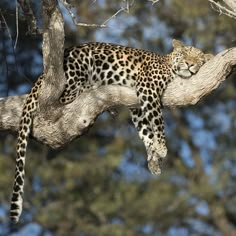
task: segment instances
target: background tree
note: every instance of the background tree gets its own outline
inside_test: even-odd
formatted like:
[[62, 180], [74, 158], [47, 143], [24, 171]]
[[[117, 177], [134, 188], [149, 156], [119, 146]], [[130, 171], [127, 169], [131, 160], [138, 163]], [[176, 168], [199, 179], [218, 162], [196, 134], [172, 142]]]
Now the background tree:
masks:
[[[9, 223], [7, 214], [14, 173], [15, 147], [15, 135], [1, 131], [0, 154], [1, 217], [0, 234], [7, 235], [14, 232], [18, 235], [64, 235], [194, 235], [235, 235], [236, 217], [235, 190], [235, 149], [234, 145], [235, 111], [235, 82], [231, 78], [225, 84], [194, 107], [165, 110], [165, 120], [169, 153], [161, 176], [153, 176], [147, 171], [145, 162], [146, 152], [131, 123], [126, 108], [119, 109], [119, 116], [114, 119], [105, 113], [100, 116], [88, 134], [81, 137], [61, 151], [56, 151], [32, 141], [28, 149], [24, 214], [21, 223], [13, 227]], [[235, 45], [235, 20], [216, 13], [207, 1], [170, 0], [172, 1], [160, 1], [153, 6], [147, 1], [135, 1], [129, 9], [129, 13], [124, 12], [110, 21], [107, 28], [76, 28], [68, 18], [67, 11], [63, 10], [66, 21], [66, 45], [97, 40], [128, 45], [165, 53], [170, 50], [171, 38], [178, 38], [208, 51], [216, 52]], [[16, 36], [15, 17], [15, 4], [3, 0], [0, 4], [1, 34], [1, 49], [2, 62], [0, 66], [1, 74], [1, 96], [25, 93], [29, 91], [32, 83], [42, 71], [41, 37], [26, 35], [28, 25], [22, 20], [24, 16], [20, 14], [17, 47], [13, 50]], [[102, 23], [120, 9], [121, 1], [74, 1], [81, 22]], [[40, 27], [42, 24], [39, 4], [31, 2], [31, 6]]]

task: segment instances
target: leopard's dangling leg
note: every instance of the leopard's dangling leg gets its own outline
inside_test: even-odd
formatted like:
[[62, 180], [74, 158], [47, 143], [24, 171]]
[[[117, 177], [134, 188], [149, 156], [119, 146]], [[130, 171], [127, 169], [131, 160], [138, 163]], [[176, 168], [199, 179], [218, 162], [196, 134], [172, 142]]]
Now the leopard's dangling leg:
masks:
[[[165, 144], [164, 127], [163, 123], [159, 124], [161, 128], [160, 127], [158, 131], [158, 128], [153, 130], [150, 123], [148, 119], [148, 117], [144, 116], [141, 108], [130, 108], [131, 117], [133, 122], [135, 126], [138, 131], [139, 135], [143, 142], [145, 146], [147, 152], [148, 158], [147, 157], [149, 170], [154, 174], [160, 174], [161, 172], [161, 166], [163, 158], [165, 157], [167, 153], [167, 149]], [[157, 120], [162, 122], [162, 119]]]
[[154, 85], [150, 87], [145, 89], [143, 88], [148, 78], [140, 78], [136, 85], [136, 92], [140, 102], [141, 108], [136, 108], [130, 109], [131, 114], [133, 122], [139, 133], [140, 138], [142, 139], [146, 148], [148, 156], [148, 160], [149, 168], [152, 173], [159, 174], [161, 170], [160, 166], [163, 159], [167, 154], [167, 150], [165, 141], [164, 124], [161, 108], [162, 106], [160, 98], [161, 94], [164, 90], [164, 86], [162, 86], [162, 89], [159, 89], [159, 94]]

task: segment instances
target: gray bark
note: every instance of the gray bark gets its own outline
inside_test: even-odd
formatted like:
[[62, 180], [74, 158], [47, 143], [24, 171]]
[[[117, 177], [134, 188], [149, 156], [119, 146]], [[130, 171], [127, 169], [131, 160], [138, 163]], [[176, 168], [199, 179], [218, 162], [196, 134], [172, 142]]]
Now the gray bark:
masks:
[[223, 0], [227, 6], [228, 5], [231, 9], [231, 10], [236, 12], [236, 1], [234, 0]]
[[42, 3], [43, 32], [43, 49], [42, 47], [43, 55], [44, 75], [45, 78], [43, 82], [42, 87], [39, 94], [39, 104], [40, 108], [45, 114], [49, 116], [55, 112], [55, 108], [59, 108], [60, 105], [58, 104], [59, 98], [62, 93], [64, 89], [66, 78], [65, 80], [64, 73], [63, 65], [64, 47], [64, 37], [65, 39], [64, 30], [64, 20], [60, 11], [57, 0], [43, 0]]

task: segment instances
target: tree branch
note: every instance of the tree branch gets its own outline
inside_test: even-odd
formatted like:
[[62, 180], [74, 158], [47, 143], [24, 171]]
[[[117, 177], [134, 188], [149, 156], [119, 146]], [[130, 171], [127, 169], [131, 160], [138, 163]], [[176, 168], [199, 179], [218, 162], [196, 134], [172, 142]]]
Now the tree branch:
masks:
[[228, 7], [232, 9], [232, 11], [236, 12], [236, 1], [234, 0], [223, 0]]
[[[208, 0], [210, 3], [213, 9], [221, 14], [223, 14], [235, 19], [236, 19], [236, 1], [234, 0], [222, 0], [222, 2], [219, 2], [215, 0]], [[153, 5], [158, 2], [160, 1], [158, 0], [147, 0], [151, 2], [152, 2]], [[223, 5], [222, 3], [223, 1]]]
[[[43, 32], [43, 55], [44, 75], [44, 79], [40, 90], [39, 97], [39, 103], [40, 109], [45, 111], [47, 114], [47, 108], [46, 110], [43, 108], [52, 107], [55, 111], [58, 101], [58, 99], [62, 93], [64, 89], [65, 81], [63, 65], [64, 49], [64, 21], [60, 9], [59, 9], [57, 0], [42, 0]], [[49, 112], [54, 112], [50, 110]]]
[[236, 19], [236, 4], [235, 0], [234, 2], [230, 0], [223, 0], [223, 1], [225, 4], [225, 6], [224, 6], [220, 3], [217, 1], [217, 2], [214, 0], [208, 0], [212, 5], [212, 7], [213, 9], [221, 14], [224, 14], [232, 18]]
[[39, 29], [37, 27], [36, 17], [35, 17], [33, 12], [28, 1], [24, 0], [17, 0], [17, 1], [21, 8], [25, 17], [27, 24], [28, 28], [28, 32], [26, 33], [33, 34], [37, 34], [41, 33]]
[[[60, 148], [69, 143], [73, 140], [86, 132], [89, 127], [93, 124], [97, 116], [111, 107], [123, 105], [128, 106], [139, 106], [135, 91], [131, 88], [115, 85], [108, 86], [103, 86], [97, 89], [86, 92], [82, 94], [73, 102], [64, 106], [60, 111], [60, 116], [53, 117], [52, 113], [50, 119], [41, 110], [36, 113], [33, 125], [32, 136], [37, 140], [54, 148]], [[177, 106], [194, 105], [202, 98], [214, 90], [233, 72], [236, 67], [236, 48], [232, 48], [224, 51], [217, 55], [203, 66], [200, 70], [197, 75], [193, 76], [189, 79], [185, 79], [177, 78], [170, 83], [167, 88], [162, 99], [163, 105], [172, 107]], [[0, 115], [0, 130], [10, 130], [17, 131], [19, 120], [21, 113], [21, 108], [26, 95], [19, 96], [4, 98], [0, 99], [0, 110], [2, 111]]]
[[[131, 4], [129, 1], [130, 0], [123, 0], [124, 4], [122, 4], [121, 8], [111, 16], [107, 19], [101, 24], [97, 24], [91, 23], [93, 24], [78, 22], [76, 18], [76, 17], [72, 11], [73, 5], [67, 2], [67, 0], [60, 0], [61, 2], [67, 10], [73, 21], [74, 25], [78, 26], [93, 27], [100, 27], [102, 28], [107, 27], [107, 23], [112, 19], [113, 19], [122, 12], [125, 11], [125, 12], [129, 12], [129, 9], [133, 4], [135, 0], [132, 0]], [[96, 2], [96, 1], [97, 0], [93, 1]]]

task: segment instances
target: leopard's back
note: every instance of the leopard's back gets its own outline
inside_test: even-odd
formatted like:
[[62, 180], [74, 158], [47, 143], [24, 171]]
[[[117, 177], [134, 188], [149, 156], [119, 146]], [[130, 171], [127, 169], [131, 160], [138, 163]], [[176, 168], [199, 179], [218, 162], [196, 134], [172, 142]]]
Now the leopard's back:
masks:
[[64, 92], [61, 97], [61, 103], [68, 103], [74, 100], [78, 95], [87, 90], [96, 88], [100, 86], [113, 84], [118, 85], [122, 85], [130, 87], [134, 87], [138, 77], [142, 65], [144, 61], [151, 61], [151, 59], [160, 60], [162, 57], [154, 53], [147, 51], [119, 45], [103, 43], [91, 43], [87, 44], [84, 44], [78, 47], [72, 47], [65, 50], [64, 67], [65, 74], [67, 81]]

